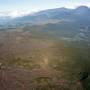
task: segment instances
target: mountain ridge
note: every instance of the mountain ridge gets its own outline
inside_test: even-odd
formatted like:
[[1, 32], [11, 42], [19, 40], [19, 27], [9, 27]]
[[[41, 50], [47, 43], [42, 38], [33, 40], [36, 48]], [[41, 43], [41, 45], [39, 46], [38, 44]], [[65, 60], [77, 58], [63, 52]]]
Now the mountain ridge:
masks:
[[[34, 31], [38, 33], [44, 33], [44, 32], [54, 37], [54, 36], [59, 38], [70, 40], [79, 40], [77, 41], [81, 40], [90, 41], [90, 8], [85, 6], [81, 6], [75, 9], [60, 8], [52, 9], [45, 10], [31, 14], [26, 15], [26, 16], [14, 18], [13, 19], [9, 19], [9, 18], [4, 20], [2, 24], [2, 21], [0, 21], [0, 30], [3, 30], [3, 28], [7, 30], [9, 27], [9, 29], [16, 28], [23, 28], [23, 30], [28, 30], [34, 32]], [[54, 34], [51, 34], [52, 33]]]
[[[5, 21], [8, 22], [8, 23], [12, 22], [14, 22], [19, 23], [17, 22], [22, 23], [20, 22], [27, 23], [37, 23], [35, 22], [39, 23], [37, 22], [42, 21], [43, 23], [44, 20], [53, 19], [69, 19], [67, 18], [72, 19], [73, 18], [74, 20], [74, 17], [81, 17], [82, 13], [84, 15], [88, 14], [89, 17], [90, 13], [90, 8], [86, 6], [80, 6], [74, 9], [69, 9], [64, 7], [60, 8], [50, 9], [44, 10], [37, 12], [36, 12], [32, 14], [26, 14], [22, 16], [18, 17], [20, 16], [14, 18], [10, 17], [11, 16], [7, 16], [8, 14], [4, 17], [4, 15], [2, 19], [2, 17], [0, 18], [3, 23], [3, 20], [7, 20]], [[7, 19], [9, 17], [9, 22]]]

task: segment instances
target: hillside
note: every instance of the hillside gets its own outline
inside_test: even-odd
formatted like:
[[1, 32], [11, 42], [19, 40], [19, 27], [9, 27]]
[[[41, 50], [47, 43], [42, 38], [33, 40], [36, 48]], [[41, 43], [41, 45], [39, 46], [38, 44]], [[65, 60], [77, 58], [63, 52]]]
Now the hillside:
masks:
[[[20, 17], [11, 18], [10, 16], [1, 17], [0, 20], [0, 72], [0, 90], [90, 90], [90, 8], [89, 8], [85, 6], [81, 6], [75, 9], [59, 8], [46, 10], [31, 14]], [[84, 74], [87, 78], [81, 81], [79, 81], [83, 78]]]

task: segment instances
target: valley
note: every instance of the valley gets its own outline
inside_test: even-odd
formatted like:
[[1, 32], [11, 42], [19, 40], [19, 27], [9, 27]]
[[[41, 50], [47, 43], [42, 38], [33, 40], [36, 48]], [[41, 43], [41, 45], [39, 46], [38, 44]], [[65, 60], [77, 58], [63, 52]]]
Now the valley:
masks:
[[[2, 88], [2, 90], [25, 90], [84, 90], [82, 89], [87, 87], [86, 86], [79, 82], [80, 77], [80, 73], [82, 73], [85, 71], [89, 72], [90, 67], [89, 62], [90, 64], [90, 55], [89, 57], [90, 49], [89, 51], [90, 48], [85, 46], [85, 44], [83, 45], [80, 44], [82, 43], [77, 44], [73, 44], [64, 40], [56, 39], [56, 37], [50, 37], [50, 34], [48, 33], [45, 34], [41, 32], [42, 33], [37, 33], [37, 31], [26, 30], [21, 28], [17, 29], [9, 29], [5, 31], [0, 31], [0, 61], [1, 65], [0, 76], [2, 82], [0, 82], [0, 88]], [[89, 81], [85, 82], [88, 83], [88, 82]]]

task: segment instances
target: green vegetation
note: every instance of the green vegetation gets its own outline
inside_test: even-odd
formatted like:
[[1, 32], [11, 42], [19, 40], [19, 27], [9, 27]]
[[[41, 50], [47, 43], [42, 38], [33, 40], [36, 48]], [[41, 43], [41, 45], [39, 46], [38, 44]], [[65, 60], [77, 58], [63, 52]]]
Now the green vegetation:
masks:
[[[24, 69], [32, 72], [30, 73], [32, 80], [28, 82], [30, 82], [31, 83], [26, 83], [32, 85], [34, 89], [30, 89], [33, 90], [82, 90], [82, 88], [89, 88], [85, 90], [89, 90], [90, 88], [90, 78], [87, 78], [84, 82], [79, 85], [78, 84], [80, 78], [80, 74], [78, 73], [81, 73], [85, 71], [89, 72], [90, 66], [90, 57], [89, 52], [90, 54], [90, 49], [89, 47], [85, 47], [85, 43], [84, 45], [70, 42], [66, 42], [59, 39], [56, 40], [56, 38], [54, 39], [41, 33], [41, 35], [27, 31], [22, 31], [24, 30], [19, 31], [15, 30], [17, 31], [8, 31], [8, 33], [6, 32], [0, 32], [1, 36], [0, 36], [3, 40], [0, 41], [1, 45], [0, 50], [1, 57], [0, 55], [0, 62], [7, 67], [11, 67], [13, 69], [12, 67], [19, 69]], [[7, 41], [8, 39], [8, 43]], [[26, 73], [25, 71], [24, 73]], [[28, 78], [30, 78], [29, 76]]]

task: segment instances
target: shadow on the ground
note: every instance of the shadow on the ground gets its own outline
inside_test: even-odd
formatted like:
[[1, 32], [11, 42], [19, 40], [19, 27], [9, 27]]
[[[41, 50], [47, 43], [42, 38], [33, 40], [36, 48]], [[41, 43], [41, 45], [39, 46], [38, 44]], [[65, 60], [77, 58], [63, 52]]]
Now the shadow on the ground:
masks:
[[84, 80], [80, 83], [82, 84], [84, 90], [90, 90], [90, 78], [88, 78]]

